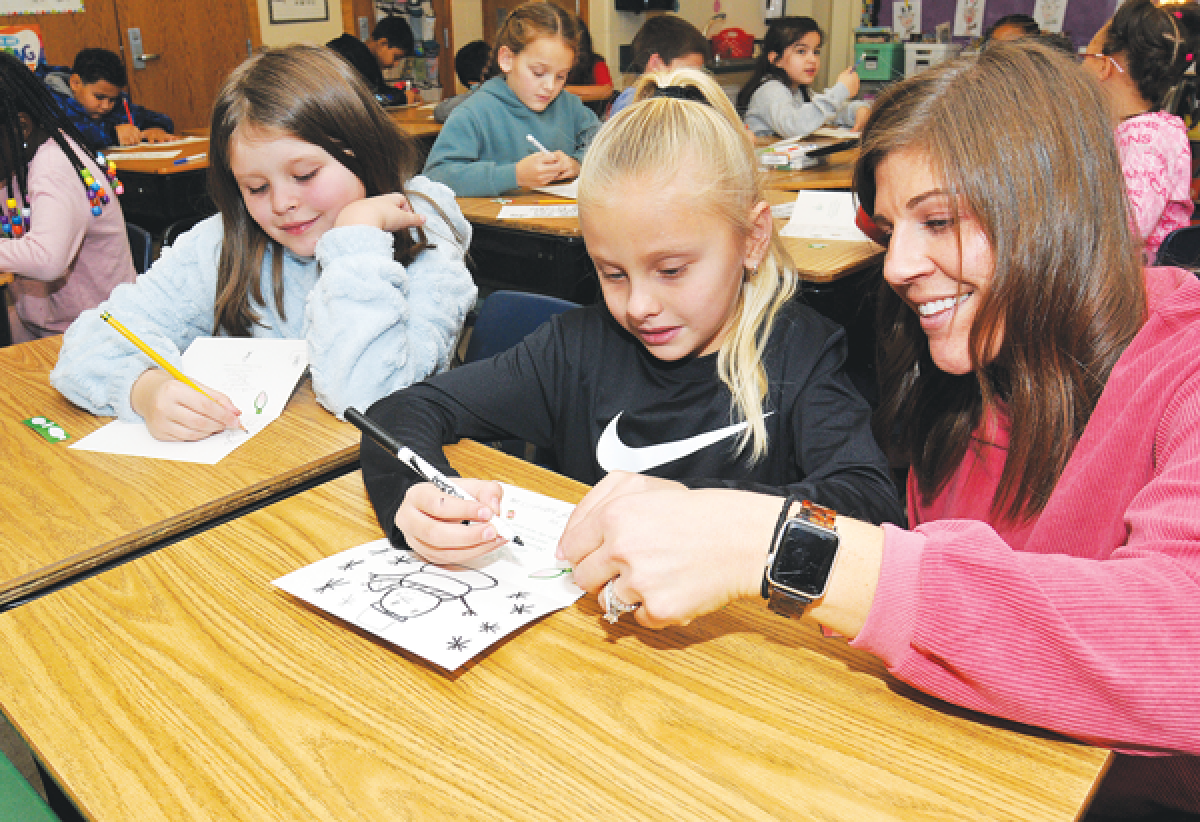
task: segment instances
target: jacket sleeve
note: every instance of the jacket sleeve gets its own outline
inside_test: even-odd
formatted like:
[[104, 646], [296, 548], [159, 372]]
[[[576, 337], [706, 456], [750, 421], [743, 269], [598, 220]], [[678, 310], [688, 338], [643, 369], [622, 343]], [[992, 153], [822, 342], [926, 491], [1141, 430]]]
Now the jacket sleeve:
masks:
[[1157, 226], [1171, 198], [1169, 186], [1172, 181], [1170, 155], [1176, 153], [1174, 146], [1168, 146], [1168, 135], [1161, 130], [1145, 127], [1122, 139], [1122, 169], [1138, 236], [1142, 239], [1148, 238]]
[[1126, 751], [1200, 753], [1200, 680], [1195, 674], [1200, 654], [1200, 517], [1196, 477], [1200, 475], [1200, 384], [1197, 378], [1173, 400], [1155, 435], [1156, 473], [1126, 509], [1124, 542], [1116, 546], [1094, 545], [1094, 534], [1062, 533], [1058, 541], [1079, 546], [1078, 553], [1107, 556], [1103, 559], [1012, 550], [988, 524], [963, 520], [933, 521], [910, 532], [887, 528], [882, 569], [868, 622], [852, 644], [879, 656], [895, 676], [930, 694], [966, 707]]
[[99, 318], [102, 311], [108, 311], [174, 365], [181, 366], [180, 354], [194, 338], [213, 333], [217, 253], [221, 240], [221, 217], [213, 216], [179, 238], [174, 246], [163, 250], [161, 258], [134, 283], [118, 285], [107, 300], [95, 309], [83, 312], [66, 333], [57, 363], [49, 380], [67, 399], [97, 415], [114, 415], [127, 422], [142, 421], [130, 406], [130, 392], [135, 381], [144, 371], [158, 366]]
[[436, 139], [425, 166], [424, 175], [434, 181], [449, 186], [457, 196], [474, 197], [496, 196], [503, 192], [517, 188], [516, 163], [498, 163], [481, 159], [484, 142], [483, 131], [487, 126], [479, 122], [475, 114], [469, 107], [460, 106], [453, 111]]
[[871, 428], [871, 409], [844, 371], [847, 349], [844, 330], [839, 328], [827, 335], [803, 384], [796, 391], [786, 390], [783, 397], [791, 397], [791, 407], [776, 411], [785, 415], [797, 453], [790, 455], [802, 480], [778, 486], [732, 480], [698, 480], [685, 482], [690, 487], [726, 487], [782, 495], [793, 494], [831, 508], [840, 513], [875, 523], [906, 523], [905, 513], [897, 494], [886, 459], [875, 441]]
[[806, 136], [832, 120], [849, 99], [849, 91], [841, 82], [821, 94], [813, 94], [811, 102], [805, 102], [782, 83], [777, 81], [767, 81], [753, 94], [747, 116], [752, 112], [771, 126], [774, 133], [785, 138]]
[[[320, 403], [341, 418], [347, 405], [365, 409], [378, 399], [446, 368], [467, 312], [475, 304], [476, 288], [463, 259], [472, 233], [449, 190], [417, 176], [405, 187], [414, 210], [426, 216], [425, 232], [431, 244], [407, 267], [393, 260], [393, 235], [367, 226], [348, 226], [329, 230], [317, 243], [316, 254], [322, 274], [307, 300], [305, 322], [314, 391]], [[430, 204], [435, 203], [446, 219]]]
[[[456, 476], [445, 457], [441, 447], [465, 437], [485, 441], [510, 438], [521, 439], [542, 447], [551, 446], [555, 428], [555, 410], [560, 404], [557, 391], [562, 365], [558, 334], [558, 319], [554, 319], [516, 346], [492, 358], [462, 366], [401, 391], [375, 403], [367, 415], [448, 476]], [[382, 528], [396, 542], [395, 515], [408, 489], [420, 480], [369, 438], [363, 437], [361, 461], [365, 486]]]
[[173, 121], [168, 115], [140, 106], [131, 103], [131, 109], [135, 123], [140, 130], [147, 130], [153, 128], [159, 128], [168, 133], [174, 133], [174, 126]]

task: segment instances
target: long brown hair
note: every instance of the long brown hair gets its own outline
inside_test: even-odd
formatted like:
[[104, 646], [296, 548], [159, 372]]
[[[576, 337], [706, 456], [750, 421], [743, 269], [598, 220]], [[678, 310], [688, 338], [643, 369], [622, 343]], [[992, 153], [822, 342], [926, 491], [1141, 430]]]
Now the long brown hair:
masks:
[[[249, 58], [228, 77], [214, 103], [209, 150], [209, 189], [222, 217], [223, 237], [218, 264], [214, 333], [223, 331], [233, 336], [247, 336], [260, 318], [254, 306], [265, 306], [261, 273], [265, 252], [271, 251], [273, 296], [278, 313], [283, 316], [283, 248], [267, 236], [247, 211], [230, 166], [230, 142], [240, 128], [292, 136], [318, 146], [358, 177], [369, 197], [400, 190], [420, 168], [420, 150], [414, 141], [398, 130], [367, 89], [357, 72], [341, 58], [325, 48], [293, 45]], [[408, 230], [394, 233], [395, 260], [406, 264], [428, 245], [423, 231], [415, 241]]]
[[1146, 300], [1137, 244], [1132, 234], [1122, 174], [1101, 92], [1072, 60], [1039, 43], [993, 43], [980, 57], [943, 63], [888, 89], [875, 104], [865, 130], [854, 182], [864, 208], [873, 214], [879, 165], [892, 153], [915, 150], [924, 154], [954, 208], [971, 213], [985, 233], [996, 260], [992, 280], [981, 293], [969, 345], [973, 372], [964, 376], [947, 375], [934, 365], [916, 314], [884, 285], [879, 310], [879, 361], [883, 401], [877, 419], [877, 436], [914, 469], [920, 492], [927, 497], [938, 491], [960, 463], [988, 408], [1004, 402], [1012, 423], [1008, 454], [992, 506], [993, 515], [1020, 522], [1041, 513], [1092, 413], [1113, 366], [1144, 321]]

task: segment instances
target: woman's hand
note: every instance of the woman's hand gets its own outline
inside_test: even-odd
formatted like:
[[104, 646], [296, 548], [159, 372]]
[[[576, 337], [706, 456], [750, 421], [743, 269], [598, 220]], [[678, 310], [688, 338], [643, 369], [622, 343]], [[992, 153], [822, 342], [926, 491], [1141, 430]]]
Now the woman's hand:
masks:
[[222, 431], [241, 427], [239, 417], [241, 413], [227, 396], [206, 386], [201, 386], [216, 402], [159, 369], [149, 369], [135, 381], [131, 393], [132, 409], [143, 418], [152, 436], [162, 441], [197, 441]]
[[561, 179], [569, 179], [578, 175], [580, 166], [573, 158], [561, 151], [539, 152], [527, 156], [516, 164], [517, 185], [524, 188], [547, 185]]
[[621, 493], [629, 479], [617, 478], [611, 491], [599, 484], [589, 497], [599, 492], [605, 495], [571, 518], [559, 546], [559, 556], [572, 563], [576, 585], [595, 592], [616, 576], [614, 591], [624, 603], [641, 603], [634, 617], [649, 629], [689, 623], [692, 619], [718, 609], [736, 599], [759, 593], [773, 527], [782, 500], [778, 497], [727, 490], [652, 490]]
[[476, 500], [463, 500], [444, 493], [431, 483], [419, 483], [409, 488], [395, 517], [395, 524], [404, 535], [409, 546], [428, 561], [441, 564], [462, 562], [492, 551], [506, 543], [489, 521], [500, 509], [502, 489], [499, 483], [472, 479], [455, 480]]
[[344, 207], [335, 221], [335, 227], [355, 225], [366, 225], [390, 232], [396, 232], [425, 224], [425, 217], [414, 212], [404, 194], [397, 192], [393, 192], [352, 202]]
[[860, 79], [854, 67], [852, 66], [841, 72], [838, 76], [838, 82], [842, 84], [849, 90], [849, 94], [851, 98], [856, 97], [860, 89]]

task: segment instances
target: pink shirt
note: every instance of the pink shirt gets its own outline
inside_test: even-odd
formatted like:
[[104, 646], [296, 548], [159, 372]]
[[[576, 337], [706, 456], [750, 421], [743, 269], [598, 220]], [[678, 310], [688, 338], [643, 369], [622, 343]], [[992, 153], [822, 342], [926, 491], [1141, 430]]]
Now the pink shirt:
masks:
[[1127, 752], [1162, 756], [1113, 769], [1137, 775], [1123, 786], [1125, 794], [1154, 798], [1172, 806], [1200, 811], [1200, 369], [1200, 279], [1180, 269], [1146, 269], [1151, 315], [1112, 371], [1103, 394], [1043, 513], [1022, 527], [990, 522], [990, 505], [1005, 454], [1007, 431], [1003, 424], [983, 437], [993, 444], [973, 449], [945, 490], [931, 501], [910, 497], [911, 532], [885, 525], [885, 551], [877, 591], [866, 625], [852, 644], [880, 656], [896, 677], [948, 701]]
[[[35, 338], [63, 332], [83, 310], [94, 307], [104, 300], [118, 283], [133, 282], [136, 276], [121, 208], [105, 177], [82, 150], [72, 144], [78, 157], [88, 165], [95, 179], [101, 181], [111, 200], [99, 217], [93, 215], [78, 172], [55, 141], [49, 138], [37, 151], [29, 165], [28, 178], [31, 230], [19, 239], [0, 239], [0, 269], [17, 275], [11, 287], [15, 298], [16, 310], [25, 330], [14, 328], [14, 339]], [[20, 197], [7, 193], [16, 189], [15, 180], [3, 197]]]
[[1180, 118], [1163, 111], [1154, 111], [1123, 120], [1115, 129], [1115, 137], [1132, 209], [1136, 233], [1144, 240], [1147, 262], [1152, 263], [1163, 240], [1174, 229], [1189, 225], [1193, 209], [1190, 193], [1191, 169], [1191, 152], [1185, 124]]

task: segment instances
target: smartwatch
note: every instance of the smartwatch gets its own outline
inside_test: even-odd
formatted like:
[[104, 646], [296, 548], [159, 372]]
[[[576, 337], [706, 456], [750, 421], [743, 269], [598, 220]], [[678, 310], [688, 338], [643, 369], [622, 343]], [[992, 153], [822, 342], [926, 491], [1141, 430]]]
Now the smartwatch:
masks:
[[829, 578], [839, 550], [840, 540], [835, 527], [836, 512], [803, 499], [799, 515], [783, 521], [793, 501], [790, 497], [785, 504], [766, 565], [764, 576], [763, 593], [771, 610], [786, 617], [800, 616], [808, 605], [825, 594]]

